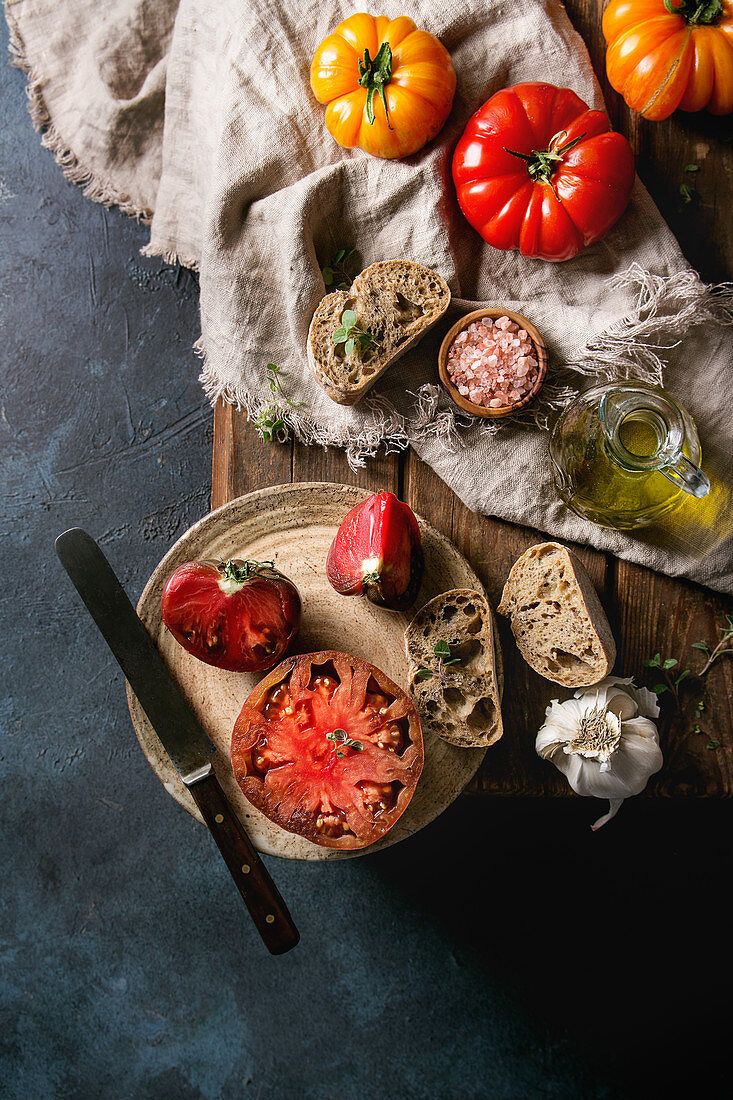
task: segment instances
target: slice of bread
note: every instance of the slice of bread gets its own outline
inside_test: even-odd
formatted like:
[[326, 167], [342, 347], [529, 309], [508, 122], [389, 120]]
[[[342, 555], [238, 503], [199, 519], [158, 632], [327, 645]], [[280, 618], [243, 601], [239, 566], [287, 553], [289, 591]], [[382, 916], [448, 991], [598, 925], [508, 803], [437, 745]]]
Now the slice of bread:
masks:
[[[434, 271], [410, 261], [392, 260], [372, 264], [357, 276], [348, 292], [336, 291], [325, 296], [314, 313], [309, 330], [307, 344], [308, 363], [316, 380], [333, 400], [344, 405], [355, 405], [391, 364], [419, 341], [447, 310], [451, 296], [447, 283]], [[341, 315], [346, 309], [356, 311], [358, 329], [371, 334], [378, 346], [363, 349], [358, 342], [347, 357], [343, 343], [334, 344], [332, 333], [341, 326]]]
[[[442, 593], [424, 605], [405, 632], [406, 651], [410, 662], [408, 689], [418, 709], [422, 723], [448, 743], [462, 747], [488, 747], [502, 736], [503, 730], [500, 706], [503, 683], [500, 653], [493, 614], [484, 593], [468, 589], [456, 589]], [[451, 658], [459, 658], [458, 662], [441, 668], [433, 648], [441, 641], [449, 645]], [[434, 673], [428, 679], [417, 675], [422, 667]]]
[[531, 667], [548, 680], [573, 688], [590, 686], [602, 680], [612, 669], [616, 656], [616, 648], [609, 624], [592, 583], [580, 561], [573, 553], [559, 543], [547, 542], [530, 547], [512, 567], [497, 611], [510, 618], [512, 631], [521, 654]]

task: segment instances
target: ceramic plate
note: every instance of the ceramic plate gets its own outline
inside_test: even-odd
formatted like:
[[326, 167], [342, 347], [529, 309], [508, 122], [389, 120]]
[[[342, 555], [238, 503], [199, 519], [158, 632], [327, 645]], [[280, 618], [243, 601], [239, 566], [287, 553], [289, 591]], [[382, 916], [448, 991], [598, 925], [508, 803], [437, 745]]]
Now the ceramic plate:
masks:
[[[404, 631], [411, 617], [425, 602], [446, 589], [461, 587], [482, 589], [480, 582], [465, 559], [450, 542], [419, 518], [425, 557], [425, 575], [415, 606], [407, 615], [381, 610], [363, 598], [339, 596], [329, 585], [325, 573], [326, 553], [346, 512], [368, 495], [363, 489], [317, 482], [270, 487], [231, 501], [191, 527], [160, 562], [140, 598], [137, 610], [184, 694], [216, 748], [212, 766], [233, 807], [244, 822], [255, 846], [263, 853], [296, 859], [322, 860], [357, 856], [395, 843], [411, 835], [436, 818], [458, 796], [480, 765], [486, 749], [461, 749], [448, 745], [429, 731], [424, 731], [425, 765], [415, 793], [405, 813], [382, 840], [362, 851], [342, 852], [324, 848], [274, 825], [246, 800], [233, 776], [229, 756], [232, 730], [242, 704], [262, 674], [230, 673], [202, 663], [184, 651], [163, 626], [160, 607], [162, 590], [169, 575], [188, 560], [237, 558], [270, 561], [297, 584], [302, 598], [302, 624], [295, 648], [296, 653], [336, 649], [354, 654], [375, 665], [406, 689], [408, 665], [404, 647]], [[167, 791], [196, 819], [202, 820], [194, 802], [177, 773], [138, 702], [128, 687], [128, 700], [135, 729], [145, 755]]]

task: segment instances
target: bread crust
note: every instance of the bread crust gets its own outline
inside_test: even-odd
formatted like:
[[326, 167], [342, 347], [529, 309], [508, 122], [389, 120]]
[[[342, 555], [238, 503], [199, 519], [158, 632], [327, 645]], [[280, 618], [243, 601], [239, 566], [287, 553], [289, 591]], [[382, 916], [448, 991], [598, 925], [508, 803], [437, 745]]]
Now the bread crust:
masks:
[[[393, 260], [374, 263], [357, 276], [348, 291], [336, 291], [325, 296], [315, 311], [309, 329], [307, 344], [308, 363], [315, 379], [331, 399], [340, 404], [355, 405], [391, 365], [415, 345], [446, 312], [451, 296], [447, 283], [434, 271], [411, 261]], [[345, 309], [353, 309], [357, 314], [359, 327], [373, 334], [380, 344], [374, 351], [357, 346], [347, 358], [332, 341], [333, 332], [339, 327], [341, 315]]]
[[[486, 748], [502, 737], [501, 697], [503, 685], [500, 654], [493, 613], [484, 593], [470, 589], [455, 589], [440, 594], [423, 606], [405, 632], [405, 646], [410, 665], [408, 689], [419, 711], [422, 723], [451, 745], [469, 748]], [[442, 669], [440, 674], [434, 648], [437, 641], [445, 641], [459, 661]], [[434, 674], [423, 680], [417, 675], [420, 668], [430, 668]]]
[[616, 658], [616, 647], [609, 623], [594, 587], [579, 558], [559, 542], [546, 542], [530, 547], [514, 564], [507, 579], [498, 608], [499, 613], [508, 617], [519, 651], [530, 666], [544, 678], [567, 687], [588, 687], [603, 680], [611, 670]]

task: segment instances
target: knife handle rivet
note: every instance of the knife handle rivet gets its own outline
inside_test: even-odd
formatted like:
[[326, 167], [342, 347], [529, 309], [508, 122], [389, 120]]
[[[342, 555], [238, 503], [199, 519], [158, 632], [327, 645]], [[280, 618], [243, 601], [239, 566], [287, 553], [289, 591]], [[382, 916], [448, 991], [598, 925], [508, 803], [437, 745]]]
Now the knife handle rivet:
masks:
[[249, 874], [251, 870], [250, 866], [248, 864], [244, 864], [241, 869], [244, 874]]
[[270, 924], [274, 923], [276, 917], [272, 914], [268, 914], [265, 918], [266, 923]]
[[215, 816], [215, 822], [220, 824], [224, 822], [224, 817], [222, 814], [218, 814], [216, 815]]

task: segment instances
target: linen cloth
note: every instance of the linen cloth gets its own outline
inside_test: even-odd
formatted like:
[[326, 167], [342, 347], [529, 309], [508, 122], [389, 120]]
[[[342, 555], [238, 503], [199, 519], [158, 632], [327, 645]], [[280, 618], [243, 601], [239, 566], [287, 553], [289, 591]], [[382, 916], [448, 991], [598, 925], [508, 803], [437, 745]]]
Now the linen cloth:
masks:
[[[493, 250], [460, 216], [450, 178], [451, 149], [472, 113], [497, 89], [526, 79], [569, 86], [595, 108], [604, 104], [584, 46], [557, 0], [403, 0], [389, 15], [405, 14], [439, 37], [452, 55], [458, 82], [453, 111], [437, 140], [407, 160], [387, 162], [336, 145], [309, 87], [309, 62], [320, 39], [359, 6], [347, 0], [5, 0], [14, 60], [27, 71], [31, 115], [69, 178], [95, 200], [115, 204], [152, 222], [147, 253], [200, 270], [203, 382], [209, 397], [235, 402], [256, 416], [268, 403], [267, 362], [281, 367], [285, 423], [305, 442], [343, 445], [355, 466], [380, 445], [395, 448], [411, 444], [470, 508], [585, 543], [662, 571], [733, 592], [732, 425], [728, 402], [730, 295], [701, 285], [638, 179], [629, 209], [603, 240], [568, 263], [551, 264]], [[698, 424], [713, 492], [705, 501], [687, 501], [677, 516], [638, 535], [605, 530], [574, 515], [560, 501], [552, 483], [547, 434], [529, 417], [524, 424], [458, 419], [447, 396], [435, 385], [438, 335], [431, 335], [390, 370], [358, 407], [341, 408], [324, 395], [309, 373], [305, 349], [309, 321], [325, 289], [320, 268], [344, 245], [357, 247], [358, 269], [378, 260], [405, 257], [434, 268], [449, 281], [455, 300], [450, 317], [483, 303], [505, 305], [528, 316], [548, 339], [552, 368], [535, 418], [541, 422], [589, 377], [644, 377], [662, 381], [690, 409]]]

